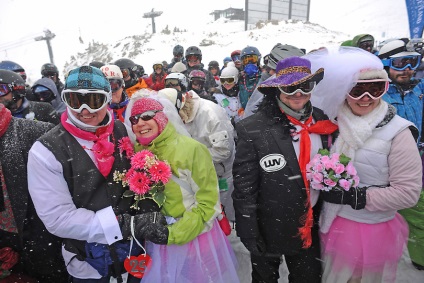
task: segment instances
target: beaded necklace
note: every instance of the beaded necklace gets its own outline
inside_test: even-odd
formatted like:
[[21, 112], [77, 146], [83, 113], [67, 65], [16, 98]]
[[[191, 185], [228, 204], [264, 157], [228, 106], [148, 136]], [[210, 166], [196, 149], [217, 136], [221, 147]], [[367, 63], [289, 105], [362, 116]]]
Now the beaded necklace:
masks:
[[254, 90], [259, 80], [258, 81], [259, 74], [258, 72], [255, 76], [255, 82], [251, 88], [247, 87], [246, 83], [246, 79], [247, 79], [246, 75], [243, 75], [244, 77], [242, 81], [245, 89], [250, 93]]

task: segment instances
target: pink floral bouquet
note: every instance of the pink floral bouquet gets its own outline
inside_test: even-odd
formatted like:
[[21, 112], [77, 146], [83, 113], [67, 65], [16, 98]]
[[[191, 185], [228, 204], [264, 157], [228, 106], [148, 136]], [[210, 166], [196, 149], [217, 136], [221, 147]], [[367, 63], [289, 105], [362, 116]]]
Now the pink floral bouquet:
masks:
[[330, 155], [329, 151], [321, 148], [311, 161], [306, 165], [306, 177], [310, 182], [312, 189], [329, 191], [334, 189], [347, 191], [351, 188], [357, 188], [359, 184], [359, 178], [356, 170], [352, 163], [350, 158], [343, 154], [334, 153]]
[[119, 145], [120, 153], [126, 152], [126, 157], [130, 159], [131, 166], [128, 171], [121, 172], [115, 171], [114, 174], [114, 181], [118, 182], [122, 182], [123, 186], [128, 186], [130, 189], [124, 192], [124, 197], [134, 197], [135, 203], [130, 207], [138, 210], [140, 209], [139, 204], [140, 201], [146, 199], [152, 199], [160, 208], [165, 201], [166, 196], [164, 195], [165, 184], [168, 183], [172, 175], [171, 168], [167, 161], [160, 161], [155, 154], [148, 150], [143, 150], [139, 152], [135, 153], [130, 138], [126, 137], [120, 140]]

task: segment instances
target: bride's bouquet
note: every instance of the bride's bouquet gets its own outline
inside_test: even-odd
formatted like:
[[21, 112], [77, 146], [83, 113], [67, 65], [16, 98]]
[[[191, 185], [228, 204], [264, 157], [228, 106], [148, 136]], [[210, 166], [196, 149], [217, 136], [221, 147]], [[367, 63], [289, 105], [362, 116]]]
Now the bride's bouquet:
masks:
[[333, 190], [343, 190], [347, 191], [352, 188], [357, 188], [359, 184], [359, 178], [350, 158], [343, 154], [333, 153], [332, 155], [327, 149], [320, 149], [310, 162], [306, 165], [306, 178], [310, 181], [311, 189], [328, 191]]
[[139, 202], [146, 199], [151, 199], [157, 204], [159, 208], [163, 205], [166, 197], [164, 193], [166, 183], [168, 183], [171, 177], [172, 173], [170, 165], [165, 161], [159, 160], [155, 154], [148, 150], [143, 150], [134, 154], [133, 146], [128, 137], [126, 137], [120, 140], [119, 147], [121, 154], [125, 151], [126, 155], [130, 160], [131, 166], [128, 171], [121, 172], [115, 171], [114, 174], [114, 181], [118, 182], [122, 182], [123, 186], [128, 186], [129, 190], [125, 191], [123, 197], [134, 197], [135, 203], [130, 207], [139, 211], [142, 205]]

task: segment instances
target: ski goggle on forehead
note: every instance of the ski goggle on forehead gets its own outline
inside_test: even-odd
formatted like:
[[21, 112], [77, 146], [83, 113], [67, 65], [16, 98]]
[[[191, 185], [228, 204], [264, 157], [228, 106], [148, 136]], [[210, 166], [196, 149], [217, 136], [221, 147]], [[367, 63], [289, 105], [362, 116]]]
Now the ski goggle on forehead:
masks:
[[415, 70], [419, 65], [421, 61], [421, 56], [419, 55], [411, 55], [413, 56], [408, 56], [393, 58], [386, 59], [382, 60], [384, 66], [389, 67], [393, 69], [398, 71], [402, 71], [408, 68], [408, 66], [411, 70]]
[[300, 92], [305, 95], [309, 94], [312, 92], [316, 85], [316, 82], [314, 81], [307, 81], [300, 84], [295, 85], [291, 86], [280, 86], [278, 87], [281, 92], [287, 95], [293, 95], [297, 93], [298, 92]]
[[81, 113], [83, 109], [87, 109], [90, 113], [94, 113], [102, 109], [107, 105], [110, 99], [110, 94], [102, 90], [96, 89], [83, 89], [73, 90], [70, 89], [62, 91], [62, 99], [67, 106], [72, 110], [78, 113]]
[[174, 87], [179, 86], [179, 81], [178, 79], [174, 79], [170, 78], [172, 79], [165, 79], [165, 85], [168, 89], [169, 86], [170, 88]]
[[138, 124], [139, 119], [141, 119], [144, 121], [148, 121], [154, 118], [157, 112], [159, 112], [162, 110], [151, 110], [140, 114], [132, 116], [129, 117], [129, 120], [132, 125], [134, 125]]
[[25, 86], [23, 85], [13, 85], [13, 86], [9, 84], [0, 83], [0, 97], [4, 96], [10, 93], [11, 92], [25, 93]]
[[386, 92], [388, 88], [389, 82], [384, 80], [372, 80], [370, 81], [358, 81], [357, 83], [348, 94], [352, 99], [359, 100], [365, 96], [366, 95], [368, 95], [374, 100], [380, 99]]

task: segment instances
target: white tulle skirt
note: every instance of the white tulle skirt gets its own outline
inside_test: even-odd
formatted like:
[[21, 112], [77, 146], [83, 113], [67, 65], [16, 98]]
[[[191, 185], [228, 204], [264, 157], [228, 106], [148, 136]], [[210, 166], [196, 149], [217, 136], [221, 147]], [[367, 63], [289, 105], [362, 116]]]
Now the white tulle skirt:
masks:
[[147, 253], [152, 257], [152, 264], [146, 272], [141, 282], [181, 283], [179, 282], [190, 283], [206, 282], [217, 283], [225, 283], [230, 282], [235, 283], [239, 282], [236, 270], [237, 268], [237, 261], [231, 246], [227, 238], [219, 226], [217, 220], [215, 220], [213, 227], [210, 231], [202, 234], [190, 242], [184, 245], [157, 245], [150, 242], [146, 242], [146, 247]]

